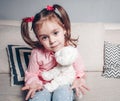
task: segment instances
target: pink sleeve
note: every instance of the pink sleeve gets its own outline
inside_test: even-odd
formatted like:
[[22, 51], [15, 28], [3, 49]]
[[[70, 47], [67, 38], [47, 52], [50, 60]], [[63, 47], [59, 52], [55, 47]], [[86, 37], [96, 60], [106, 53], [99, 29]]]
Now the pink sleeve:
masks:
[[84, 76], [85, 74], [84, 69], [85, 71], [85, 67], [80, 55], [79, 55], [75, 62], [73, 64], [74, 68], [76, 72], [76, 77], [80, 77], [80, 78]]
[[38, 77], [39, 73], [39, 65], [37, 59], [37, 50], [35, 49], [36, 50], [33, 49], [31, 53], [30, 59], [29, 62], [28, 68], [25, 73], [25, 83], [28, 84], [29, 84], [34, 81], [35, 82], [41, 84], [42, 84], [42, 80], [41, 82]]

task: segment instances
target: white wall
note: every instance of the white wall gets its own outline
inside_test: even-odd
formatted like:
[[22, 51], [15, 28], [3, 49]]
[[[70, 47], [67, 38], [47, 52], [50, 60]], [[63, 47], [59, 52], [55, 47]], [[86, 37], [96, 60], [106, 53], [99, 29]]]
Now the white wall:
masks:
[[120, 22], [120, 0], [0, 0], [0, 19], [3, 20], [3, 19], [6, 20], [6, 19], [11, 20], [20, 20], [24, 17], [29, 16], [33, 16], [37, 12], [47, 5], [51, 5], [55, 3], [57, 3], [61, 5], [65, 8], [69, 15], [72, 22]]

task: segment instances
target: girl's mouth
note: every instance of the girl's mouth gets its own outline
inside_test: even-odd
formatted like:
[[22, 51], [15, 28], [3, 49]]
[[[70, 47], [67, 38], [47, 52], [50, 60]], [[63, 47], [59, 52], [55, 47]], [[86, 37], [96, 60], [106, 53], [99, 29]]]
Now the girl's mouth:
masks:
[[57, 45], [53, 46], [50, 47], [53, 49], [57, 47], [59, 46]]
[[59, 43], [58, 45], [52, 46], [51, 45], [51, 49], [56, 50], [59, 48]]

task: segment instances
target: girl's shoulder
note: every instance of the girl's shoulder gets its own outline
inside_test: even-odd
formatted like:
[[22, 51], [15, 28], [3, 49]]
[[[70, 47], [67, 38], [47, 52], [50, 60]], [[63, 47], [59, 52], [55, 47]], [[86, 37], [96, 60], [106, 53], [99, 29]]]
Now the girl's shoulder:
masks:
[[43, 58], [41, 57], [45, 57], [45, 53], [44, 53], [43, 49], [37, 48], [33, 48], [31, 52], [31, 57], [33, 58], [37, 58], [38, 59], [39, 57]]
[[45, 52], [44, 53], [43, 49], [37, 48], [33, 48], [31, 52], [31, 55], [43, 55]]
[[50, 54], [52, 52], [39, 48], [35, 48], [33, 49], [32, 49], [31, 53], [34, 54], [40, 54], [38, 55], [42, 54], [40, 55]]
[[34, 53], [39, 53], [43, 52], [43, 49], [37, 48], [33, 48], [31, 52]]

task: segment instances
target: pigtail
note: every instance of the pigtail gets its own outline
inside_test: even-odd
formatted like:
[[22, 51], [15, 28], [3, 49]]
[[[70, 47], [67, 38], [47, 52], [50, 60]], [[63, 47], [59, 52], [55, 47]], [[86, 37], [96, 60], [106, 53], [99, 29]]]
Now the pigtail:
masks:
[[[70, 20], [68, 15], [66, 11], [65, 12], [64, 8], [59, 5], [56, 4], [52, 6], [56, 9], [57, 7], [57, 9], [60, 13], [61, 18], [65, 28], [67, 31], [67, 33], [71, 33], [69, 32], [71, 32], [71, 25], [70, 27], [71, 23], [70, 25]], [[70, 36], [70, 34], [69, 34], [69, 38]]]
[[78, 38], [76, 39], [71, 38], [71, 25], [69, 17], [67, 13], [64, 8], [59, 5], [55, 4], [54, 6], [53, 4], [54, 9], [58, 8], [56, 9], [58, 10], [60, 14], [60, 18], [63, 20], [61, 20], [64, 25], [64, 26], [66, 30], [65, 39], [66, 37], [66, 43], [70, 45], [72, 45], [76, 47], [77, 47]]
[[25, 21], [24, 18], [21, 23], [21, 34], [24, 41], [33, 48], [36, 48], [41, 47], [39, 43], [39, 41], [34, 41], [30, 38], [29, 27], [28, 25], [29, 21]]

